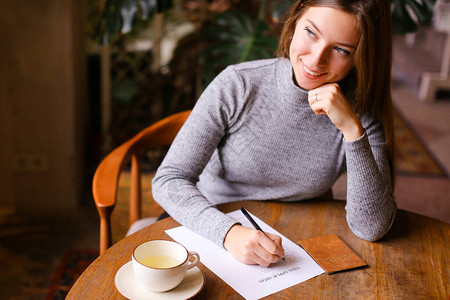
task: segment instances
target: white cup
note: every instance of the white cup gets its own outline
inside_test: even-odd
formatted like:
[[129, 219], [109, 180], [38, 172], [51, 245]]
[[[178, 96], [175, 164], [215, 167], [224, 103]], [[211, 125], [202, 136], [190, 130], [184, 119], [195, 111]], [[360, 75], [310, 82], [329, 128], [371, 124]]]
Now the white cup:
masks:
[[[187, 271], [197, 265], [200, 259], [199, 255], [194, 251], [189, 251], [182, 245], [176, 242], [164, 240], [151, 240], [143, 243], [136, 247], [132, 255], [132, 265], [135, 276], [142, 285], [150, 291], [161, 292], [167, 291], [173, 289], [181, 283], [185, 276]], [[195, 257], [192, 262], [188, 259]]]

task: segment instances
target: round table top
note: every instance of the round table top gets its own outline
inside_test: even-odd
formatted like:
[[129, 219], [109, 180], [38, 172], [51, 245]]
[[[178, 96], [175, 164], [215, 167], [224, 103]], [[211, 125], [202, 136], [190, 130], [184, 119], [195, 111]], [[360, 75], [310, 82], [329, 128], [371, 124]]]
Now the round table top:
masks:
[[[300, 294], [303, 299], [447, 299], [450, 294], [449, 280], [450, 244], [450, 225], [444, 222], [405, 211], [398, 210], [395, 222], [389, 233], [380, 241], [370, 242], [359, 239], [350, 231], [345, 218], [345, 202], [337, 200], [311, 200], [291, 203], [275, 202], [242, 201], [220, 205], [219, 209], [225, 212], [233, 211], [243, 206], [267, 224], [294, 242], [323, 235], [336, 234], [367, 263], [367, 267], [329, 275], [325, 273], [316, 277], [269, 296], [263, 299], [297, 299]], [[151, 225], [125, 238], [111, 247], [88, 267], [69, 292], [67, 299], [125, 299], [115, 287], [114, 280], [117, 271], [125, 264], [131, 260], [131, 253], [136, 246], [145, 241], [155, 239], [171, 239], [164, 231], [180, 225], [171, 218], [167, 218]], [[206, 279], [205, 287], [194, 299], [242, 299], [242, 297], [212, 272], [200, 263], [200, 267]]]

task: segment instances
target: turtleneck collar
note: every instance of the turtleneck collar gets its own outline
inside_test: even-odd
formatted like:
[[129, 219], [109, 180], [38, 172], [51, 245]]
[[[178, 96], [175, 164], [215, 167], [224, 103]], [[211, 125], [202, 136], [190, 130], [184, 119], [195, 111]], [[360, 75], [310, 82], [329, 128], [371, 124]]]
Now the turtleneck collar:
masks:
[[284, 100], [293, 104], [303, 107], [309, 107], [308, 98], [308, 91], [301, 88], [295, 85], [293, 78], [293, 71], [291, 63], [288, 58], [278, 58], [276, 71], [276, 75], [277, 85]]

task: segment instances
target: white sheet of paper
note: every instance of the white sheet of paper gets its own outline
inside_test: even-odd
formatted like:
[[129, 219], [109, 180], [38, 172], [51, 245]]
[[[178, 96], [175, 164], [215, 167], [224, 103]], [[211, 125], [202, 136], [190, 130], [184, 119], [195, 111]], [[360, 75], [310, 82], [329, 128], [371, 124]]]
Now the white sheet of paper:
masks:
[[[274, 293], [324, 273], [323, 269], [300, 247], [251, 214], [263, 231], [276, 234], [282, 237], [282, 244], [285, 251], [286, 260], [273, 264], [266, 268], [258, 265], [246, 265], [236, 260], [228, 251], [209, 240], [183, 226], [167, 230], [165, 232], [176, 241], [184, 245], [189, 250], [198, 252], [202, 263], [246, 299], [258, 299]], [[228, 214], [246, 227], [253, 228], [251, 224], [245, 217], [239, 209]]]

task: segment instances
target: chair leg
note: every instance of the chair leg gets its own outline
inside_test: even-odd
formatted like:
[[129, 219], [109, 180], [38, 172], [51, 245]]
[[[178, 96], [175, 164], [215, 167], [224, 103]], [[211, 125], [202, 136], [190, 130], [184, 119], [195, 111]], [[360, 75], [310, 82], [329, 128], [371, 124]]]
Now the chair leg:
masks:
[[104, 253], [112, 244], [111, 223], [111, 215], [114, 208], [113, 206], [108, 206], [110, 207], [98, 207], [98, 211], [100, 216], [100, 254]]
[[142, 197], [141, 194], [141, 172], [140, 163], [137, 155], [133, 154], [131, 158], [131, 176], [130, 199], [130, 225], [134, 223], [134, 222], [142, 217], [141, 206]]

